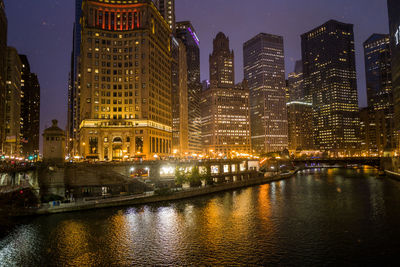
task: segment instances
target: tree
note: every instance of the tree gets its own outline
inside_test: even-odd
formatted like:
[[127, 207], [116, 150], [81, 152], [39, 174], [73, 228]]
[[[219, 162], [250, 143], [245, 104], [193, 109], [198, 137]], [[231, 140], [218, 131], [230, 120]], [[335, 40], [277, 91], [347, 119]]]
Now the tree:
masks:
[[189, 182], [191, 187], [196, 187], [201, 186], [201, 177], [200, 172], [198, 166], [196, 166], [192, 168], [189, 178]]
[[213, 185], [214, 183], [214, 182], [211, 175], [211, 170], [212, 169], [208, 168], [207, 167], [206, 172], [205, 172], [201, 174], [201, 180], [204, 181], [205, 181], [206, 185]]
[[183, 169], [181, 169], [178, 167], [176, 167], [175, 174], [175, 182], [178, 186], [182, 186], [183, 184], [187, 182], [188, 178], [185, 173]]

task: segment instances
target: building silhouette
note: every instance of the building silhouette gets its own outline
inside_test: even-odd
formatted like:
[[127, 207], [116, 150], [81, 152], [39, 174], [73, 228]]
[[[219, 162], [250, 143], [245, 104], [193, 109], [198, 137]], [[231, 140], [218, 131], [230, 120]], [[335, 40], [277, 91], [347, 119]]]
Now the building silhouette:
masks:
[[22, 64], [21, 75], [21, 137], [22, 155], [27, 156], [38, 155], [39, 153], [40, 123], [40, 85], [36, 74], [31, 73], [30, 66], [27, 56], [23, 55], [19, 55]]
[[388, 0], [389, 25], [390, 35], [391, 56], [392, 72], [392, 86], [394, 102], [394, 118], [395, 128], [397, 135], [397, 144], [396, 146], [399, 152], [400, 146], [400, 139], [398, 138], [400, 134], [400, 19], [399, 15], [400, 11], [400, 2], [396, 0]]

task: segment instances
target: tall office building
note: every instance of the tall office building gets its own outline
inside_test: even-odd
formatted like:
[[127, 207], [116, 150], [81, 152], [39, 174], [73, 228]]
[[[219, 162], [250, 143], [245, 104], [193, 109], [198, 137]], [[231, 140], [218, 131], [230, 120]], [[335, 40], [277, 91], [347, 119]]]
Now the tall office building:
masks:
[[289, 100], [290, 102], [295, 101], [301, 101], [305, 100], [305, 96], [303, 84], [303, 70], [302, 61], [300, 60], [301, 61], [296, 61], [295, 65], [295, 69], [294, 72], [288, 74], [288, 82]]
[[[400, 2], [397, 0], [388, 0], [389, 25], [390, 31], [390, 38], [392, 61], [392, 80], [394, 103], [394, 115], [395, 129], [397, 133], [397, 136], [400, 136], [400, 15]], [[400, 150], [400, 138], [397, 138], [397, 149]]]
[[22, 64], [21, 77], [21, 141], [22, 151], [23, 155], [27, 156], [32, 155], [39, 154], [40, 120], [40, 87], [38, 79], [36, 74], [31, 73], [29, 61], [25, 55], [19, 55]]
[[0, 0], [0, 154], [4, 153], [5, 129], [5, 111], [6, 91], [7, 69], [6, 65], [7, 61], [7, 20], [5, 12], [5, 8], [3, 0]]
[[210, 82], [215, 86], [220, 88], [227, 87], [233, 87], [235, 82], [234, 69], [234, 52], [229, 49], [229, 38], [224, 35], [221, 31], [213, 41], [213, 52], [209, 55], [210, 73]]
[[189, 154], [189, 130], [188, 123], [189, 125], [188, 112], [188, 87], [187, 54], [185, 46], [181, 40], [173, 37], [172, 42], [172, 125], [172, 149], [174, 155], [183, 157]]
[[365, 66], [368, 104], [368, 111], [374, 114], [370, 114], [371, 122], [376, 126], [375, 128], [376, 142], [367, 150], [372, 150], [379, 155], [383, 155], [385, 150], [391, 150], [395, 148], [395, 134], [393, 117], [394, 113], [392, 86], [391, 63], [390, 40], [389, 35], [383, 34], [372, 34], [364, 43]]
[[247, 154], [251, 153], [250, 134], [249, 93], [248, 87], [246, 81], [235, 86], [234, 81], [233, 54], [229, 47], [229, 40], [223, 33], [219, 33], [214, 40], [214, 47], [213, 52], [210, 56], [210, 86], [206, 87], [202, 92], [201, 108], [202, 112], [202, 140], [204, 152], [213, 155], [217, 155], [221, 154], [226, 155], [238, 153], [242, 153]]
[[286, 91], [283, 37], [264, 33], [261, 33], [245, 43], [243, 47], [244, 65], [244, 77], [248, 82], [250, 90], [251, 137], [252, 139], [252, 150], [259, 154], [277, 151], [281, 151], [288, 148], [288, 128], [286, 104]]
[[101, 0], [84, 0], [82, 5], [80, 53], [78, 59], [77, 85], [76, 100], [78, 104], [74, 120], [78, 126], [76, 140], [78, 154], [82, 157], [103, 160], [126, 160], [138, 157], [149, 159], [153, 159], [157, 156], [167, 156], [171, 154], [172, 142], [171, 87], [171, 73], [170, 28], [151, 0], [131, 1], [118, 1], [118, 3], [106, 3]]
[[296, 101], [291, 102], [287, 103], [288, 121], [288, 132], [289, 150], [293, 151], [300, 150], [314, 150], [313, 139], [313, 130], [312, 120], [313, 112], [311, 103]]
[[190, 153], [199, 153], [202, 151], [201, 134], [201, 114], [200, 103], [201, 95], [200, 72], [200, 56], [199, 39], [193, 26], [189, 21], [177, 22], [176, 37], [182, 41], [186, 48], [188, 88], [188, 114], [189, 120], [188, 124], [189, 130], [189, 149]]
[[335, 152], [337, 155], [346, 153], [349, 154], [355, 153], [359, 146], [360, 142], [359, 135], [359, 117], [355, 60], [354, 40], [353, 25], [331, 20], [324, 24], [306, 33], [301, 36], [302, 44], [302, 52], [304, 83], [306, 93], [312, 100], [314, 111], [314, 118], [315, 144], [317, 149]]
[[78, 111], [80, 108], [79, 96], [80, 86], [80, 78], [78, 74], [79, 70], [79, 62], [81, 39], [81, 25], [80, 21], [82, 13], [82, 0], [75, 0], [75, 18], [73, 26], [73, 39], [71, 57], [71, 63], [69, 76], [68, 93], [68, 102], [67, 131], [66, 130], [67, 140], [66, 144], [67, 148], [67, 155], [71, 157], [77, 155], [77, 149], [78, 143], [74, 142], [77, 140], [77, 135], [79, 128], [78, 122], [80, 119]]
[[7, 47], [7, 75], [6, 88], [5, 117], [5, 136], [6, 138], [4, 148], [7, 155], [19, 156], [21, 152], [21, 146], [20, 142], [21, 138], [21, 131], [20, 133], [21, 125], [21, 78], [22, 64], [16, 49], [12, 47]]
[[172, 32], [175, 32], [176, 23], [175, 12], [175, 0], [153, 0], [157, 8], [163, 17], [167, 22]]
[[231, 87], [217, 87], [214, 82], [202, 92], [201, 108], [202, 112], [202, 140], [204, 153], [214, 156], [221, 155], [236, 155], [236, 153], [247, 154], [251, 154], [250, 124], [249, 101], [249, 90], [246, 81]]

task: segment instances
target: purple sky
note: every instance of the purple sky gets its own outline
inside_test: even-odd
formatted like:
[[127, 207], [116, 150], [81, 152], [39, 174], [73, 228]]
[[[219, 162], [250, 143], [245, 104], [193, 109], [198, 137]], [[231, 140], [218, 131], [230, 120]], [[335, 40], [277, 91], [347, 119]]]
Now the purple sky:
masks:
[[[285, 46], [286, 68], [287, 74], [293, 70], [295, 60], [301, 59], [300, 44], [300, 34], [315, 28], [330, 19], [334, 19], [355, 24], [355, 33], [358, 83], [360, 106], [366, 106], [364, 67], [362, 44], [372, 33], [388, 33], [388, 25], [386, 0], [245, 0], [176, 0], [177, 20], [191, 20], [201, 40], [201, 79], [208, 79], [208, 56], [212, 49], [212, 40], [218, 32], [222, 31], [230, 37], [231, 47], [235, 52], [235, 65], [237, 82], [243, 78], [242, 60], [242, 44], [260, 32], [276, 34], [284, 36]], [[66, 125], [66, 113], [68, 74], [70, 66], [70, 57], [72, 41], [72, 26], [74, 19], [74, 0], [5, 0], [6, 9], [9, 25], [8, 44], [17, 48], [19, 52], [27, 55], [30, 61], [32, 71], [38, 74], [42, 90], [41, 101], [41, 129], [51, 125], [51, 120], [57, 117], [62, 127]]]

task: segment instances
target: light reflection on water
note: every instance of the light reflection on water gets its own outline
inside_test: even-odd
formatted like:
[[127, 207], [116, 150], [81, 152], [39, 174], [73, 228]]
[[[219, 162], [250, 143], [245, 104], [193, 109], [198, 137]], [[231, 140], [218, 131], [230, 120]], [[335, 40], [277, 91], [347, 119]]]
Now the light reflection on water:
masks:
[[274, 183], [182, 201], [122, 209], [108, 209], [85, 212], [45, 216], [18, 222], [0, 242], [0, 266], [120, 266], [143, 265], [227, 265], [326, 265], [373, 263], [385, 264], [400, 251], [400, 211], [400, 183], [389, 180], [376, 179], [377, 173], [373, 170], [330, 170], [303, 171], [291, 179]]

